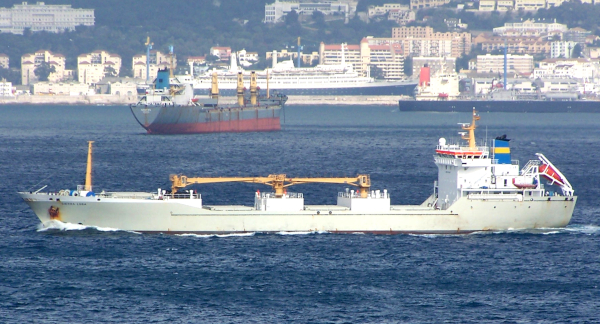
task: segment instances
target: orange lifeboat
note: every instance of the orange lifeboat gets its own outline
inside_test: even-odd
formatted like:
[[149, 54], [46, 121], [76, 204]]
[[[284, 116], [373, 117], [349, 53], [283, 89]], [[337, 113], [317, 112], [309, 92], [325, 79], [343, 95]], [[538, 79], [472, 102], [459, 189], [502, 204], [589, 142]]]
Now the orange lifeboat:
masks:
[[546, 164], [542, 164], [539, 168], [539, 170], [540, 174], [550, 181], [555, 182], [562, 185], [564, 183], [560, 175], [550, 166]]

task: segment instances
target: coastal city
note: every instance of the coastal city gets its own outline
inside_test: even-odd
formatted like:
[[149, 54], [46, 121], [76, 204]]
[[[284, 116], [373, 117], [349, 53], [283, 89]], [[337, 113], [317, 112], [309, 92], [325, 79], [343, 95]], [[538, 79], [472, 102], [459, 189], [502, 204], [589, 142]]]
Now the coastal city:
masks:
[[[264, 5], [264, 24], [271, 25], [285, 22], [291, 16], [300, 21], [318, 17], [322, 19], [359, 19], [365, 22], [388, 21], [397, 25], [388, 30], [389, 37], [377, 37], [364, 34], [358, 42], [327, 43], [320, 41], [314, 51], [305, 51], [301, 36], [284, 48], [267, 48], [264, 53], [218, 44], [211, 46], [208, 52], [185, 56], [177, 54], [177, 48], [164, 50], [148, 35], [139, 45], [139, 52], [128, 59], [117, 52], [100, 48], [71, 58], [62, 53], [41, 48], [33, 53], [22, 53], [18, 62], [14, 62], [8, 55], [0, 53], [0, 68], [20, 74], [18, 80], [1, 80], [0, 85], [0, 102], [39, 102], [132, 103], [149, 88], [160, 70], [173, 70], [193, 85], [195, 96], [208, 95], [213, 73], [217, 74], [221, 96], [235, 96], [238, 71], [243, 73], [248, 89], [250, 71], [257, 71], [259, 88], [269, 88], [291, 96], [333, 96], [335, 101], [360, 96], [379, 96], [430, 101], [461, 99], [466, 100], [594, 100], [600, 91], [600, 37], [592, 31], [553, 20], [536, 19], [532, 12], [559, 7], [570, 2], [557, 0], [491, 0], [451, 2], [447, 0], [412, 0], [408, 3], [388, 3], [368, 6], [366, 11], [357, 11], [357, 1], [277, 1]], [[60, 33], [75, 30], [77, 26], [95, 26], [95, 9], [52, 4], [23, 2], [10, 8], [0, 8], [0, 32], [20, 35], [39, 32]], [[424, 10], [442, 9], [470, 13], [482, 19], [490, 15], [512, 15], [513, 19], [490, 30], [479, 30], [456, 18], [443, 19], [443, 31], [438, 31], [428, 24], [434, 17], [418, 15]]]

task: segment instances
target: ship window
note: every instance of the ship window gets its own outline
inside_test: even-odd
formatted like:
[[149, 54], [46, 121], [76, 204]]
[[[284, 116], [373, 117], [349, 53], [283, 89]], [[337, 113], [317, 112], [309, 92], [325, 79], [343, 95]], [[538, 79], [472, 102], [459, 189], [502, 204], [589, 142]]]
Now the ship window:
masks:
[[504, 179], [504, 185], [506, 188], [507, 184], [507, 179]]

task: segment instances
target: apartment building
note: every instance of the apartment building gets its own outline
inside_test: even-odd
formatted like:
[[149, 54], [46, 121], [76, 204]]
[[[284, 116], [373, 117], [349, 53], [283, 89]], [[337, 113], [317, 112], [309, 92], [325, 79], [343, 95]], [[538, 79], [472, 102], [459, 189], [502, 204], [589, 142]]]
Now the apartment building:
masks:
[[[533, 64], [533, 57], [530, 55], [519, 55], [507, 54], [507, 72], [513, 74], [515, 73], [523, 75], [528, 75], [532, 73], [534, 65]], [[504, 73], [504, 55], [496, 55], [486, 54], [486, 55], [477, 55], [477, 73]]]
[[536, 79], [544, 79], [571, 78], [581, 80], [592, 80], [600, 75], [600, 63], [598, 59], [586, 59], [580, 58], [578, 59], [545, 59], [539, 62], [539, 66], [533, 70], [533, 77]]
[[396, 80], [405, 79], [404, 68], [404, 58], [401, 44], [397, 43], [387, 43], [371, 44], [369, 40], [373, 39], [368, 37], [363, 39], [359, 45], [348, 45], [344, 44], [336, 45], [328, 45], [321, 43], [319, 52], [320, 64], [339, 65], [343, 63], [352, 65], [353, 70], [364, 76], [370, 76], [371, 68], [375, 67], [382, 72], [384, 79]]
[[404, 26], [410, 22], [415, 21], [416, 17], [416, 13], [414, 11], [408, 10], [393, 9], [389, 11], [388, 16], [388, 20], [392, 20], [399, 24], [400, 26]]
[[78, 69], [78, 81], [81, 83], [91, 85], [96, 83], [101, 80], [106, 76], [115, 76], [119, 75], [122, 63], [121, 57], [116, 54], [112, 54], [105, 51], [95, 51], [91, 53], [79, 55], [77, 59]]
[[[163, 69], [170, 68], [171, 64], [171, 54], [164, 54], [158, 51], [150, 51], [149, 63], [149, 74], [150, 82], [156, 78], [159, 69]], [[133, 77], [145, 79], [147, 70], [146, 65], [146, 54], [139, 54], [132, 57], [132, 63]], [[176, 68], [177, 62], [175, 53], [173, 56], [172, 60], [173, 64], [173, 68]]]
[[7, 69], [9, 68], [9, 56], [5, 54], [1, 53], [0, 54], [0, 68]]
[[243, 49], [237, 52], [237, 58], [240, 65], [244, 67], [248, 67], [258, 62], [259, 60], [259, 56], [257, 52], [248, 52], [244, 49]]
[[442, 6], [450, 2], [450, 0], [410, 0], [410, 9], [413, 10], [428, 8], [432, 8]]
[[384, 79], [391, 80], [401, 80], [406, 79], [404, 67], [404, 58], [401, 44], [369, 45], [367, 40], [363, 39], [361, 42], [361, 55], [366, 58], [368, 55], [368, 63], [370, 67], [375, 67], [380, 70]]
[[490, 52], [497, 50], [503, 51], [505, 46], [506, 46], [508, 53], [517, 54], [528, 54], [532, 55], [537, 54], [549, 54], [551, 49], [550, 42], [545, 40], [541, 37], [508, 37], [496, 36], [481, 34], [473, 39], [473, 44], [481, 46], [482, 51]]
[[352, 65], [353, 70], [364, 76], [368, 75], [369, 71], [368, 65], [369, 61], [369, 56], [365, 54], [364, 59], [361, 53], [361, 45], [347, 44], [335, 44], [331, 45], [321, 42], [319, 50], [319, 64], [334, 65], [348, 64]]
[[438, 73], [451, 73], [455, 71], [456, 67], [456, 58], [452, 57], [412, 57], [412, 63], [413, 67], [412, 74], [414, 76], [418, 75], [422, 67], [428, 66], [430, 69], [430, 74], [434, 75]]
[[534, 20], [527, 20], [523, 22], [507, 23], [501, 27], [492, 28], [494, 35], [503, 36], [537, 36], [550, 34], [555, 33], [562, 33], [567, 32], [568, 28], [566, 24], [562, 24], [554, 22], [552, 23], [547, 23], [537, 22]]
[[517, 10], [532, 11], [537, 11], [537, 10], [546, 8], [546, 0], [515, 0], [515, 5], [514, 10], [519, 11]]
[[0, 97], [13, 97], [14, 95], [14, 89], [12, 85], [12, 82], [8, 82], [6, 81], [0, 80]]
[[38, 2], [32, 6], [25, 1], [20, 4], [16, 4], [11, 8], [0, 8], [0, 32], [4, 33], [23, 34], [25, 29], [30, 29], [32, 32], [43, 31], [56, 33], [75, 30], [75, 26], [81, 25], [88, 26], [94, 26], [95, 20], [94, 13], [94, 9], [74, 9], [69, 5], [47, 5], [43, 2]]
[[401, 40], [403, 45], [404, 56], [412, 55], [415, 56], [444, 56], [459, 57], [463, 54], [468, 54], [471, 50], [472, 41], [470, 32], [448, 32], [444, 33], [438, 32], [434, 32], [432, 27], [397, 27], [392, 29], [392, 38]]
[[571, 58], [573, 54], [574, 49], [577, 44], [577, 42], [567, 41], [554, 41], [552, 42], [551, 43], [551, 53], [550, 57], [553, 58]]
[[315, 11], [319, 11], [326, 15], [336, 15], [343, 16], [347, 21], [351, 16], [355, 14], [357, 1], [339, 1], [335, 2], [331, 1], [315, 2], [293, 1], [282, 1], [276, 0], [275, 3], [265, 4], [265, 16], [264, 23], [277, 23], [283, 21], [285, 16], [292, 11], [296, 11], [300, 15], [311, 15]]
[[405, 4], [393, 3], [386, 3], [388, 4], [384, 4], [381, 6], [376, 6], [372, 5], [368, 7], [367, 12], [368, 18], [372, 18], [376, 16], [379, 16], [386, 15], [392, 10], [406, 11], [410, 10], [410, 6]]
[[26, 54], [21, 57], [21, 81], [23, 85], [27, 85], [32, 84], [38, 81], [35, 71], [36, 68], [40, 67], [44, 62], [48, 64], [50, 68], [54, 68], [55, 72], [49, 74], [48, 81], [53, 82], [58, 82], [72, 74], [72, 71], [70, 72], [65, 69], [65, 55], [55, 53], [45, 50], [40, 50], [31, 54]]

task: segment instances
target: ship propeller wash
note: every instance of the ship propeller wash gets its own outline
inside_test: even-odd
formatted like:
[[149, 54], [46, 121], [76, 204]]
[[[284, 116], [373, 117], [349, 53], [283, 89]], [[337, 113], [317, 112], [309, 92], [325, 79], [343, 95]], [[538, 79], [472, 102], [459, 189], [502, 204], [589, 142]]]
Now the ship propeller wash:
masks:
[[[520, 169], [518, 161], [511, 160], [509, 140], [502, 136], [495, 139], [491, 147], [476, 145], [474, 132], [479, 117], [474, 110], [472, 123], [462, 125], [464, 145], [448, 144], [444, 138], [440, 138], [433, 159], [438, 168], [438, 179], [434, 182], [432, 195], [419, 205], [390, 205], [391, 192], [373, 189], [369, 175], [340, 178], [295, 178], [280, 174], [257, 177], [190, 177], [183, 175], [171, 175], [171, 190], [158, 189], [153, 192], [94, 192], [91, 182], [92, 141], [89, 143], [88, 164], [85, 184], [74, 190], [63, 190], [56, 192], [41, 192], [45, 187], [34, 192], [18, 193], [44, 224], [54, 221], [143, 232], [178, 233], [234, 233], [261, 232], [265, 233], [325, 231], [335, 233], [352, 233], [359, 232], [385, 234], [402, 233], [468, 233], [478, 231], [497, 231], [515, 229], [556, 228], [565, 226], [570, 222], [577, 199], [568, 180], [544, 155], [538, 153], [536, 160], [531, 160]], [[272, 187], [272, 192], [253, 192], [254, 206], [221, 206], [205, 204], [200, 193], [186, 187], [193, 185], [221, 182], [242, 182], [266, 185]], [[291, 186], [314, 182], [342, 184], [348, 188], [337, 194], [335, 205], [305, 205], [303, 194], [286, 191]]]

